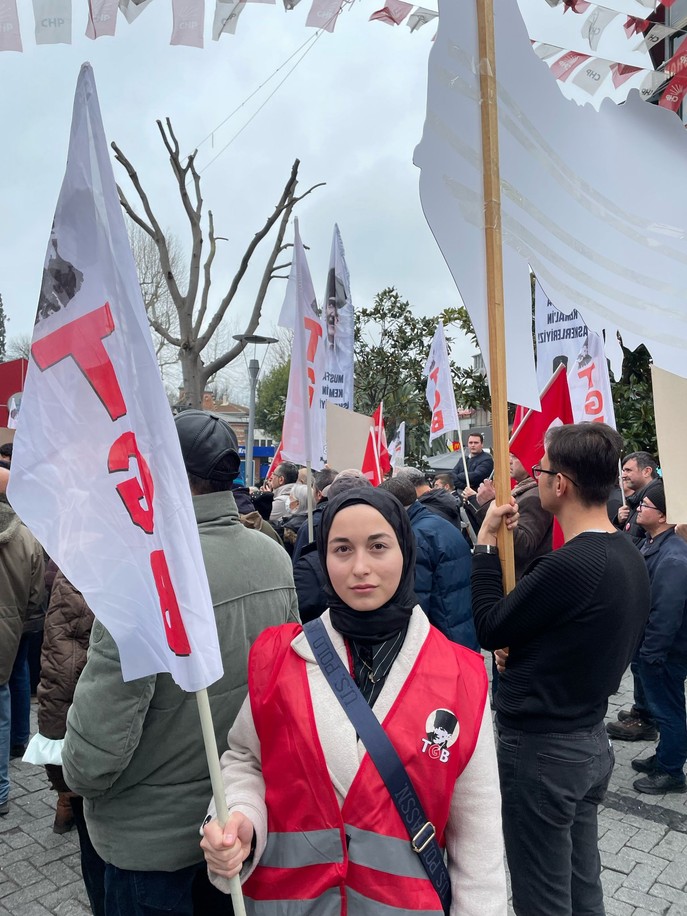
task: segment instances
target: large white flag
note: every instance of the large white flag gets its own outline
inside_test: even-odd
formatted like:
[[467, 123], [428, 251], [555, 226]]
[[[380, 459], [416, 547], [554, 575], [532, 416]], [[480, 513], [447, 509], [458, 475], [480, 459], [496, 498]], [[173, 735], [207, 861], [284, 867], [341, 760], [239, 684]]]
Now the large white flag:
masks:
[[180, 446], [159, 373], [109, 158], [92, 69], [84, 64], [77, 83], [67, 165], [48, 247], [18, 430], [15, 438], [9, 497], [14, 508], [110, 632], [119, 647], [124, 680], [167, 671], [181, 687], [192, 692], [207, 686], [223, 675], [212, 605]]
[[[618, 367], [622, 353], [615, 345], [616, 328], [630, 350], [645, 342], [656, 364], [679, 375], [687, 373], [687, 229], [687, 188], [673, 178], [684, 173], [687, 138], [681, 119], [631, 93], [624, 105], [603, 104], [601, 112], [564, 100], [546, 64], [537, 58], [514, 0], [495, 0], [496, 73], [498, 86], [508, 389], [510, 401], [536, 407], [538, 399], [532, 358], [529, 266], [563, 314], [579, 308], [592, 331], [605, 329], [613, 368]], [[475, 2], [440, 0], [439, 32], [430, 54], [426, 124], [414, 161], [422, 167], [421, 190], [423, 208], [464, 298], [485, 355], [488, 338], [479, 86], [480, 63]], [[638, 186], [638, 176], [657, 170], [668, 180], [652, 182], [650, 194]]]
[[287, 398], [282, 435], [282, 453], [285, 459], [301, 464], [311, 463], [313, 470], [321, 469], [326, 462], [325, 415], [325, 403], [320, 396], [324, 365], [323, 333], [311, 277], [298, 227], [298, 220], [294, 220], [295, 232], [293, 258], [285, 298], [278, 322], [280, 326], [293, 330], [294, 334]]
[[325, 364], [322, 388], [322, 398], [346, 409], [353, 409], [354, 367], [354, 317], [349, 278], [341, 236], [337, 224], [334, 229], [322, 316]]
[[432, 413], [429, 442], [444, 434], [459, 429], [459, 422], [443, 324], [440, 320], [431, 346], [428, 360], [423, 373], [427, 378], [426, 396]]
[[603, 422], [615, 428], [615, 418], [608, 366], [603, 341], [600, 335], [590, 331], [573, 363], [568, 366], [568, 384], [575, 422], [594, 421]]

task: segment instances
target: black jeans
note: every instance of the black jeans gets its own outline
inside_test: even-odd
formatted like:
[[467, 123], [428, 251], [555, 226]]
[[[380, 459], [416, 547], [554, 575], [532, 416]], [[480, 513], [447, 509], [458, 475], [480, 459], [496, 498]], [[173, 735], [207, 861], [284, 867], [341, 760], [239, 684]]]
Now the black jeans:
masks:
[[120, 869], [110, 864], [105, 865], [105, 916], [170, 916], [234, 916], [231, 897], [220, 892], [208, 881], [206, 864], [202, 863], [171, 872], [135, 871]]
[[503, 829], [512, 885], [514, 910], [520, 916], [604, 916], [598, 845], [597, 809], [605, 794], [614, 764], [613, 750], [602, 722], [593, 728], [569, 733], [536, 734], [504, 728], [498, 723], [498, 759], [502, 796]]

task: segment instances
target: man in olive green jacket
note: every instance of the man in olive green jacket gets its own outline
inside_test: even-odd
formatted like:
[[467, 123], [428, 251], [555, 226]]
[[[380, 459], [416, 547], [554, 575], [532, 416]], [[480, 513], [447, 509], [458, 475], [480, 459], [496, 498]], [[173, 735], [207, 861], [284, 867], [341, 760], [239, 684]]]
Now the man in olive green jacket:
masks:
[[[86, 820], [94, 847], [105, 862], [104, 912], [109, 916], [139, 916], [160, 910], [183, 916], [194, 912], [192, 897], [206, 880], [198, 833], [212, 792], [195, 696], [182, 691], [167, 673], [123, 683], [118, 651], [109, 633], [96, 621], [92, 631], [88, 660], [77, 686], [69, 714], [63, 756], [64, 778], [71, 789], [84, 796]], [[189, 480], [216, 619], [225, 675], [208, 689], [218, 748], [225, 749], [226, 735], [247, 692], [247, 655], [253, 641], [264, 628], [299, 619], [289, 557], [282, 547], [261, 533], [242, 526], [230, 487], [239, 470], [238, 448], [234, 434], [225, 422], [202, 411], [186, 410], [175, 419]], [[211, 915], [215, 903], [196, 899], [195, 912]]]

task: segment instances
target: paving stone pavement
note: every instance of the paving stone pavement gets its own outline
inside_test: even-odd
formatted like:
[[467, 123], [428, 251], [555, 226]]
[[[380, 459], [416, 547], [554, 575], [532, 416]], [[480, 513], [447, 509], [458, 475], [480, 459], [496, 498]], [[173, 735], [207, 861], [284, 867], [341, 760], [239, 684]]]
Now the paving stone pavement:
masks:
[[[653, 743], [615, 741], [616, 765], [606, 800], [599, 814], [599, 835], [607, 916], [687, 916], [687, 795], [641, 796], [631, 788], [636, 775], [630, 765], [631, 759], [653, 753]], [[0, 916], [82, 916], [91, 912], [81, 879], [76, 830], [61, 837], [52, 833], [55, 796], [49, 788], [42, 768], [12, 760], [10, 769], [11, 789], [10, 814], [0, 819]], [[615, 718], [619, 709], [630, 707], [632, 700], [632, 681], [629, 672], [624, 677], [619, 693], [610, 699], [609, 719]]]

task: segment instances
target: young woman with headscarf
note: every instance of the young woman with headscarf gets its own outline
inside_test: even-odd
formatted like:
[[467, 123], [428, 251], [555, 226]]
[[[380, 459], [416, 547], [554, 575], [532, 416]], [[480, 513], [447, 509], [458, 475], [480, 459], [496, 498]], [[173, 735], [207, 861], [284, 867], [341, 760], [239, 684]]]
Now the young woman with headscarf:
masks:
[[[346, 913], [364, 916], [443, 912], [440, 898], [411, 846], [409, 835], [391, 797], [298, 625], [287, 625], [265, 631], [254, 644], [249, 663], [249, 694], [229, 735], [229, 749], [221, 759], [230, 817], [223, 830], [209, 813], [202, 842], [212, 882], [228, 892], [227, 879], [240, 872], [248, 913], [269, 916], [285, 913], [312, 916]], [[406, 511], [391, 493], [367, 488], [341, 494], [327, 504], [318, 533], [318, 546], [331, 603], [322, 620], [334, 648], [398, 752], [447, 860], [452, 896], [449, 913], [462, 916], [504, 916], [507, 912], [498, 780], [484, 666], [481, 656], [449, 641], [431, 625], [416, 602], [413, 587], [415, 544]]]

